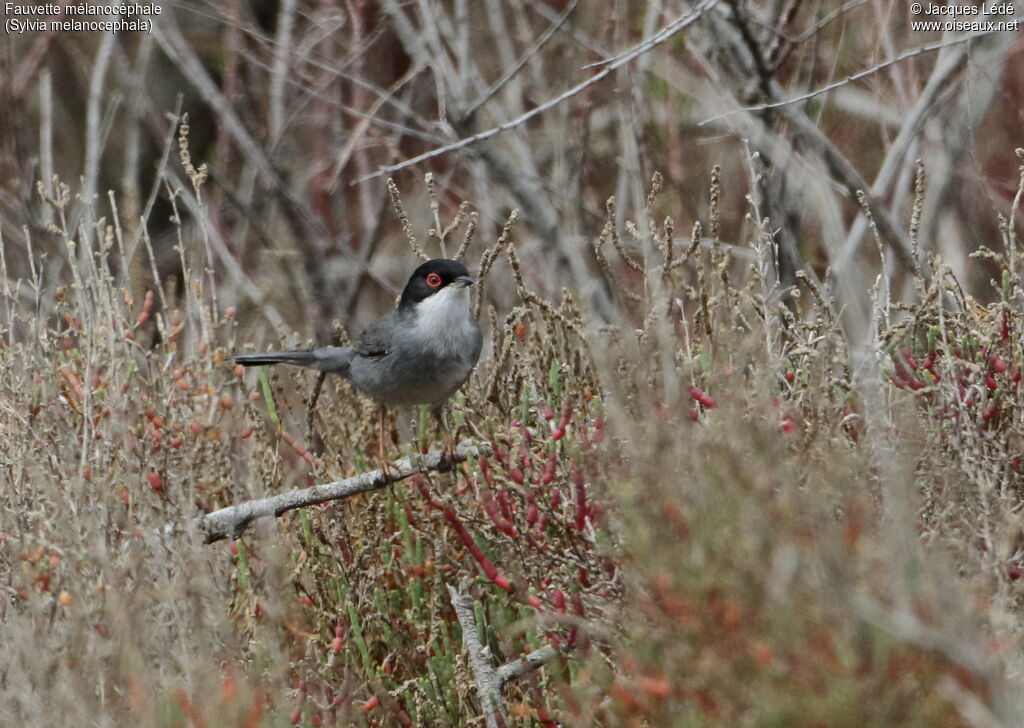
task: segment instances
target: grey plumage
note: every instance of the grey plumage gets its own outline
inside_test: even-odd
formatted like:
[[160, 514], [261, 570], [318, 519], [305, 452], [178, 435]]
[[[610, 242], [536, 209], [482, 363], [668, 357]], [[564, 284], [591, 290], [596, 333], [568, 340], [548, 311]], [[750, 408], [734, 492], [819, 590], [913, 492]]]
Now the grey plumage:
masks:
[[412, 276], [396, 309], [363, 331], [352, 346], [319, 348], [240, 355], [235, 360], [244, 366], [283, 363], [337, 374], [347, 379], [357, 388], [384, 406], [397, 407], [425, 404], [437, 411], [469, 377], [478, 360], [482, 345], [482, 334], [472, 316], [468, 286], [473, 282], [463, 265], [454, 261], [438, 260], [423, 264]]
[[284, 363], [339, 374], [347, 376], [349, 365], [355, 352], [352, 347], [327, 347], [314, 349], [297, 349], [263, 353], [239, 355], [235, 357], [235, 361], [246, 366]]

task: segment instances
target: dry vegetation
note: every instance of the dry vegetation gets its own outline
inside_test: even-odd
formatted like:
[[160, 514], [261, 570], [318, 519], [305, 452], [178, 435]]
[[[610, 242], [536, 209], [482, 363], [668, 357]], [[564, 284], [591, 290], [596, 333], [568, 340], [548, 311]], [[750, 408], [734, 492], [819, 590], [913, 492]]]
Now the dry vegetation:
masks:
[[[261, 522], [231, 545], [203, 546], [195, 514], [293, 487], [339, 479], [374, 465], [373, 409], [341, 382], [329, 381], [313, 417], [306, 417], [310, 375], [283, 371], [246, 376], [230, 362], [237, 325], [232, 306], [222, 311], [184, 246], [182, 268], [193, 285], [155, 311], [166, 290], [135, 301], [108, 261], [125, 243], [115, 225], [89, 251], [63, 226], [67, 189], [50, 201], [72, 275], [63, 285], [26, 281], [27, 302], [4, 290], [8, 327], [3, 354], [5, 629], [17, 637], [4, 643], [5, 714], [19, 721], [44, 721], [57, 710], [70, 720], [162, 725], [364, 721], [429, 725], [459, 724], [478, 711], [478, 690], [450, 602], [449, 586], [472, 593], [476, 629], [496, 666], [550, 643], [561, 651], [542, 671], [507, 688], [510, 719], [574, 725], [751, 721], [785, 725], [959, 725], [980, 709], [1011, 715], [1019, 554], [1021, 302], [1015, 247], [993, 257], [1004, 270], [998, 301], [985, 307], [967, 298], [938, 258], [915, 300], [899, 305], [876, 288], [873, 307], [879, 326], [871, 360], [852, 364], [831, 302], [812, 286], [804, 296], [777, 283], [774, 241], [751, 196], [749, 255], [740, 260], [718, 240], [670, 254], [671, 220], [655, 220], [661, 177], [655, 176], [644, 220], [624, 225], [631, 239], [616, 240], [614, 206], [596, 247], [605, 268], [633, 281], [621, 287], [622, 324], [594, 327], [579, 313], [567, 291], [558, 304], [541, 299], [520, 276], [511, 227], [482, 258], [509, 257], [521, 302], [500, 320], [491, 308], [492, 351], [453, 410], [454, 426], [490, 451], [448, 473], [426, 473], [379, 492]], [[42, 297], [53, 296], [53, 315], [35, 315]]]
[[[1021, 122], [1012, 73], [1014, 39], [948, 45], [938, 60], [920, 51], [899, 31], [870, 37], [871, 21], [900, 17], [889, 2], [849, 2], [839, 13], [804, 2], [625, 3], [617, 10], [522, 4], [410, 3], [350, 1], [337, 13], [313, 3], [230, 4], [221, 26], [170, 12], [147, 41], [51, 38], [0, 80], [15, 99], [38, 77], [38, 106], [0, 120], [0, 332], [0, 720], [2, 725], [191, 726], [1016, 726], [1024, 722], [1023, 667], [1024, 269], [1020, 228], [1024, 151], [1003, 139]], [[341, 380], [285, 368], [243, 371], [231, 357], [247, 349], [342, 340], [386, 307], [418, 256], [462, 255], [479, 279], [474, 298], [488, 342], [478, 371], [452, 404], [448, 423], [464, 446], [454, 468], [437, 465], [442, 436], [422, 412], [416, 424], [394, 420], [390, 456], [409, 459], [395, 485], [364, 479], [361, 493], [252, 522], [232, 539], [215, 540], [201, 516], [231, 505], [364, 474], [377, 468], [376, 409]], [[548, 111], [421, 173], [349, 187], [335, 183], [464, 138], [556, 98]], [[843, 84], [817, 110], [804, 92], [864, 68], [823, 69], [839, 47], [883, 45], [869, 96]], [[63, 63], [86, 58], [93, 74], [63, 90], [84, 100], [84, 119], [53, 108]], [[637, 51], [602, 81], [565, 95], [579, 66], [616, 55], [607, 48]], [[135, 92], [166, 63], [189, 96]], [[83, 149], [58, 148], [76, 122]]]

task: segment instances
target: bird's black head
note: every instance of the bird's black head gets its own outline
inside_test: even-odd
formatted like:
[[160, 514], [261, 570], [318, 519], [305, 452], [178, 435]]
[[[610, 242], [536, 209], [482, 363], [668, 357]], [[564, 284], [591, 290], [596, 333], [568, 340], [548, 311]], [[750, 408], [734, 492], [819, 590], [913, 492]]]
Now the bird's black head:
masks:
[[404, 289], [399, 304], [400, 309], [410, 307], [451, 286], [463, 287], [470, 285], [474, 282], [464, 264], [458, 261], [447, 259], [433, 259], [422, 264], [413, 272]]

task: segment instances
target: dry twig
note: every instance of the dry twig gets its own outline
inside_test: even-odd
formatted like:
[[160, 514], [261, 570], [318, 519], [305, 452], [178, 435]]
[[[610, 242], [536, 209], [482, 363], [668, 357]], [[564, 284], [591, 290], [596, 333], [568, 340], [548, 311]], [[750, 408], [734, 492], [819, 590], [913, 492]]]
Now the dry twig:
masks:
[[472, 598], [455, 587], [447, 585], [451, 601], [461, 628], [463, 644], [469, 656], [485, 722], [486, 728], [497, 728], [508, 723], [508, 717], [503, 707], [500, 690], [501, 682], [498, 672], [488, 658], [489, 653], [481, 643], [478, 637]]
[[951, 40], [941, 41], [913, 48], [885, 61], [881, 62], [861, 71], [808, 92], [787, 99], [738, 108], [701, 121], [696, 126], [705, 126], [740, 113], [752, 113], [779, 108], [803, 102], [815, 97], [862, 79], [903, 61], [923, 54], [940, 50], [947, 47], [963, 44], [1001, 31], [985, 30]]
[[488, 658], [489, 652], [478, 638], [472, 598], [452, 585], [447, 585], [451, 601], [460, 625], [464, 646], [469, 656], [486, 726], [492, 728], [507, 724], [508, 719], [502, 702], [501, 687], [534, 671], [560, 653], [553, 646], [547, 645], [495, 669]]
[[598, 73], [561, 94], [533, 108], [516, 118], [497, 126], [461, 139], [447, 145], [426, 152], [400, 163], [381, 168], [376, 172], [359, 178], [355, 183], [361, 183], [371, 179], [392, 173], [427, 160], [465, 147], [517, 127], [534, 117], [543, 113], [599, 82], [616, 70], [659, 45], [698, 20], [710, 8], [719, 0], [703, 0], [696, 7], [671, 23], [654, 35], [638, 44], [629, 51], [611, 61]]
[[205, 544], [239, 535], [250, 523], [258, 518], [270, 516], [276, 517], [296, 508], [319, 504], [381, 489], [395, 482], [419, 473], [430, 471], [447, 471], [456, 463], [463, 462], [472, 456], [491, 453], [488, 445], [474, 445], [468, 441], [459, 444], [450, 459], [441, 450], [412, 458], [403, 458], [389, 465], [389, 478], [380, 470], [368, 471], [352, 477], [330, 483], [294, 490], [260, 499], [244, 502], [209, 513], [196, 520], [196, 527], [204, 533]]

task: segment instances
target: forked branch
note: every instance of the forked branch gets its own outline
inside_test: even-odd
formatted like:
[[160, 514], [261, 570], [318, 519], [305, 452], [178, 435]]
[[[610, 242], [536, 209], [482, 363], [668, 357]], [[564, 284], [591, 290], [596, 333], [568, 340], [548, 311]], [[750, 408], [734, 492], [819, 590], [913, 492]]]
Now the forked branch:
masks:
[[549, 644], [541, 648], [497, 668], [490, 662], [489, 653], [481, 643], [478, 635], [472, 597], [449, 584], [447, 588], [462, 632], [463, 644], [468, 654], [487, 728], [496, 728], [508, 724], [508, 719], [501, 696], [501, 687], [532, 672], [557, 655], [559, 651]]

